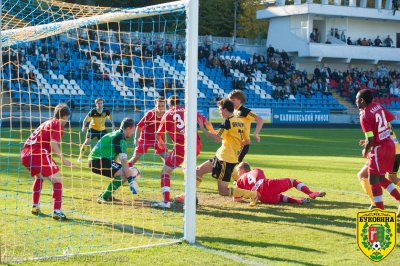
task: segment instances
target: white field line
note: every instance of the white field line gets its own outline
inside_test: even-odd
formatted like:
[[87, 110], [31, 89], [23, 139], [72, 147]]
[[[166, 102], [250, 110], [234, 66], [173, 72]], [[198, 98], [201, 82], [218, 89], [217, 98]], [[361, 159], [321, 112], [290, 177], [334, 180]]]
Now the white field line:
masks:
[[204, 246], [200, 244], [194, 244], [193, 246], [205, 251], [208, 252], [227, 258], [240, 263], [244, 263], [250, 265], [263, 266], [267, 266], [272, 264], [267, 264], [252, 260], [245, 258], [242, 257], [235, 254], [224, 251], [222, 251], [214, 249]]

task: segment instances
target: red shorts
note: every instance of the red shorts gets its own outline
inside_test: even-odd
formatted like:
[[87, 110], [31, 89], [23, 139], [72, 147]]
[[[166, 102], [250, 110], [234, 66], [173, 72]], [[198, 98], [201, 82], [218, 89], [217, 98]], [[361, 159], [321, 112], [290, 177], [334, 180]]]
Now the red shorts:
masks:
[[32, 155], [23, 151], [22, 150], [21, 156], [21, 160], [22, 164], [26, 167], [32, 177], [40, 174], [44, 177], [48, 177], [53, 175], [59, 172], [59, 169], [57, 165], [49, 153], [45, 150], [44, 149], [42, 154]]
[[369, 175], [384, 175], [388, 172], [392, 172], [395, 159], [395, 144], [390, 140], [385, 141], [378, 145], [372, 147], [369, 155], [368, 156], [369, 160], [368, 165], [368, 171]]
[[[167, 157], [165, 161], [165, 165], [171, 168], [175, 168], [180, 166], [184, 161], [184, 154], [185, 150], [184, 145], [178, 143], [176, 144], [175, 144], [174, 148], [171, 152]], [[197, 145], [197, 149], [196, 156], [198, 156], [200, 154], [201, 150], [201, 143], [198, 142]]]
[[168, 153], [168, 150], [165, 144], [163, 148], [161, 148], [158, 146], [156, 141], [147, 141], [143, 139], [140, 139], [135, 149], [135, 154], [142, 154], [147, 153], [149, 148], [152, 147], [154, 150], [156, 154]]
[[271, 204], [275, 204], [279, 202], [281, 193], [282, 193], [288, 190], [293, 187], [290, 178], [286, 178], [282, 179], [269, 179], [263, 182], [262, 188], [260, 185], [261, 193], [260, 202]]

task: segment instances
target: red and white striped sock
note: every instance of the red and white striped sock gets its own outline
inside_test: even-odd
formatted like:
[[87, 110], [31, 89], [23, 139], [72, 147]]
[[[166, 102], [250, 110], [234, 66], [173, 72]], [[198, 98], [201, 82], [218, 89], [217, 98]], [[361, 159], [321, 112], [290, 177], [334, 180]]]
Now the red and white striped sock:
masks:
[[169, 202], [170, 200], [170, 175], [168, 174], [162, 174], [161, 177], [161, 188], [164, 200], [164, 202]]
[[280, 201], [284, 202], [293, 203], [301, 204], [301, 199], [296, 199], [296, 198], [284, 195], [280, 195]]
[[305, 184], [300, 181], [296, 179], [293, 182], [293, 187], [294, 187], [298, 190], [308, 195], [310, 195], [312, 192]]
[[400, 202], [400, 194], [393, 183], [387, 179], [385, 178], [383, 179], [382, 179], [380, 183], [383, 188], [386, 189], [389, 194], [398, 201]]

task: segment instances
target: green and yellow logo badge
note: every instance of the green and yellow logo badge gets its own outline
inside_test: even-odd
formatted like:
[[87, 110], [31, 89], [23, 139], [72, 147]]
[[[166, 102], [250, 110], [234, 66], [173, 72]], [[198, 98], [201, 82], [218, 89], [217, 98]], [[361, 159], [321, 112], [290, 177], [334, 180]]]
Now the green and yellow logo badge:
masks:
[[396, 213], [394, 212], [385, 211], [378, 209], [374, 209], [370, 211], [358, 212], [357, 217], [357, 243], [362, 252], [370, 259], [375, 262], [380, 261], [387, 257], [394, 248], [396, 244]]

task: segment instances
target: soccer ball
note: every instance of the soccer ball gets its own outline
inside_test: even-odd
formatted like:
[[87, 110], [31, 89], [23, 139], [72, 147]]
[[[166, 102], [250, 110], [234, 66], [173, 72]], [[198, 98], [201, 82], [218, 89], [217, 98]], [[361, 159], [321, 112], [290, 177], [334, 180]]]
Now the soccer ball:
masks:
[[130, 167], [130, 169], [132, 173], [132, 175], [136, 181], [137, 180], [140, 179], [141, 175], [140, 171], [135, 167]]

